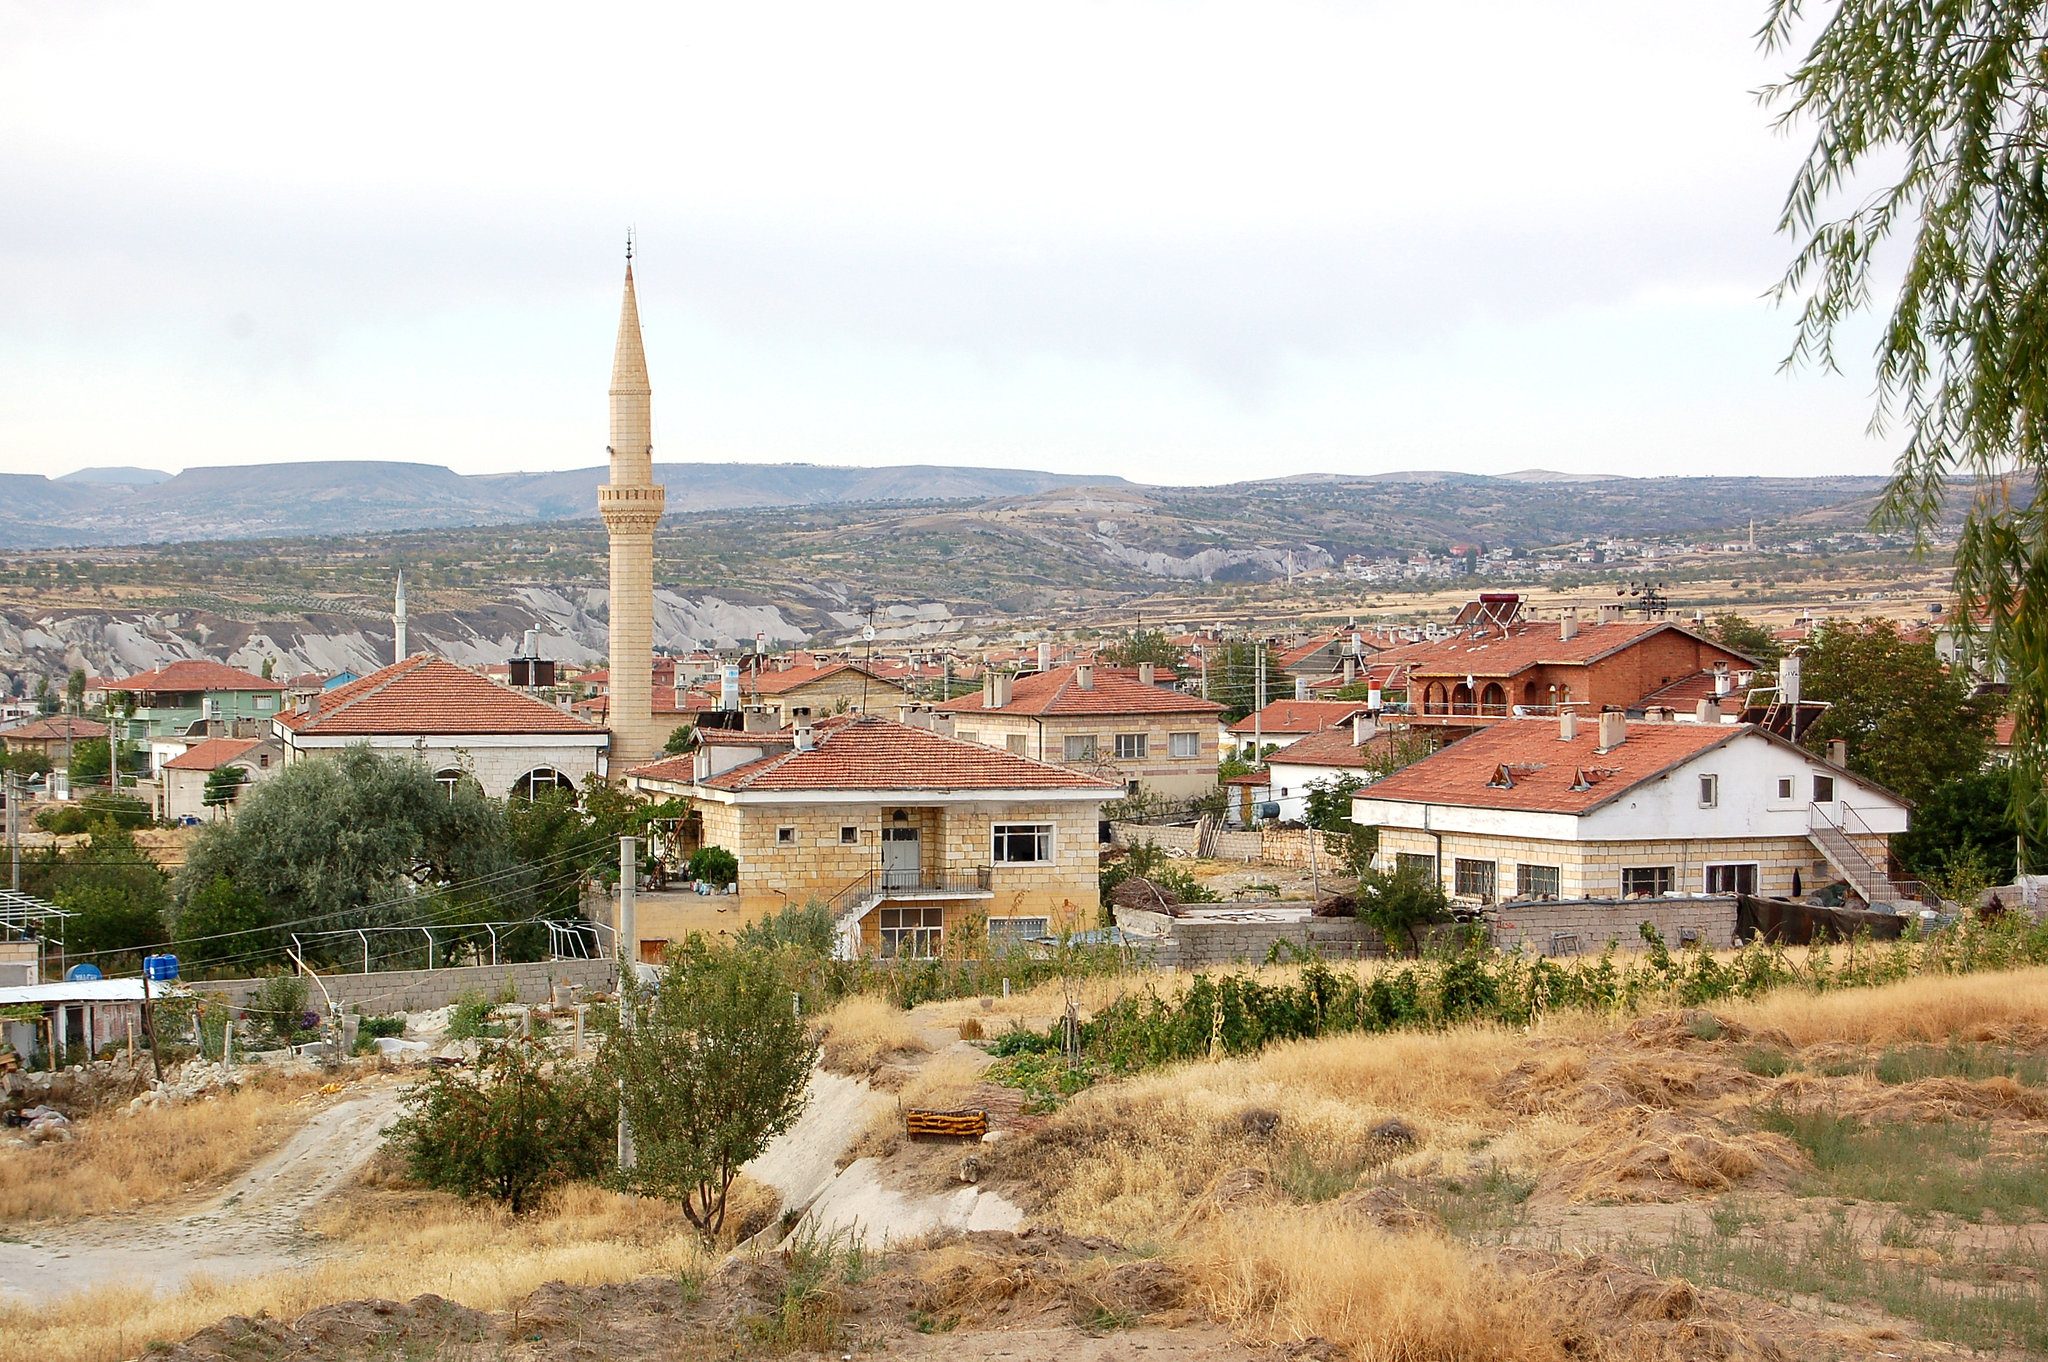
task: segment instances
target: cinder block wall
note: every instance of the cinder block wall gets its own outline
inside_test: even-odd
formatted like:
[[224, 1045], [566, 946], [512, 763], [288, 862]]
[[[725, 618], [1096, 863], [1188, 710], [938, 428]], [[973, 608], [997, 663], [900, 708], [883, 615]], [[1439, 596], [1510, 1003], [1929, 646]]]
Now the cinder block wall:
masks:
[[1599, 954], [1611, 939], [1623, 950], [1645, 949], [1638, 925], [1650, 921], [1674, 951], [1687, 932], [1696, 932], [1713, 949], [1733, 948], [1737, 901], [1733, 897], [1705, 899], [1656, 899], [1621, 901], [1512, 902], [1500, 906], [1492, 918], [1494, 943], [1502, 950], [1522, 948], [1533, 954]]
[[[359, 1009], [366, 1014], [424, 1011], [448, 1005], [463, 993], [474, 991], [494, 1000], [505, 994], [508, 980], [520, 1003], [548, 1002], [553, 984], [575, 984], [583, 996], [615, 988], [617, 976], [614, 960], [560, 960], [507, 965], [320, 975], [320, 984], [345, 1011]], [[196, 982], [189, 986], [197, 993], [224, 996], [235, 1006], [245, 1006], [266, 981], [262, 978]], [[322, 1002], [321, 987], [310, 987], [309, 1005], [318, 1010]]]

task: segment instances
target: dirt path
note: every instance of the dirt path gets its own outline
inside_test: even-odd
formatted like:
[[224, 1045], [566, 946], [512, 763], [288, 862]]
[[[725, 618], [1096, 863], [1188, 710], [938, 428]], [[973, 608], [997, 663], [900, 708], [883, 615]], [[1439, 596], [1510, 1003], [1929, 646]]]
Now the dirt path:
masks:
[[394, 1116], [401, 1084], [389, 1080], [343, 1093], [311, 1117], [286, 1145], [258, 1163], [202, 1208], [181, 1216], [106, 1217], [36, 1232], [25, 1242], [0, 1242], [0, 1299], [39, 1305], [83, 1289], [125, 1282], [174, 1290], [196, 1277], [230, 1280], [302, 1263], [314, 1247], [301, 1226], [306, 1211], [339, 1188], [378, 1147], [378, 1133]]

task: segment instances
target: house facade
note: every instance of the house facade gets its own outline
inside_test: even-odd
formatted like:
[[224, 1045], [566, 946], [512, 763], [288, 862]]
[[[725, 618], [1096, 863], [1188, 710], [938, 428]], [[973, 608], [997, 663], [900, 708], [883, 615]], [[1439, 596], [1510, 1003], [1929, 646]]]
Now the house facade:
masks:
[[1262, 709], [1229, 726], [1227, 731], [1234, 747], [1249, 748], [1256, 742], [1260, 749], [1275, 747], [1282, 749], [1306, 737], [1340, 727], [1348, 729], [1355, 718], [1369, 714], [1368, 704], [1360, 701], [1286, 699], [1271, 702]]
[[118, 708], [121, 696], [131, 697], [133, 706], [121, 736], [124, 741], [145, 742], [153, 738], [184, 736], [203, 723], [233, 724], [237, 720], [271, 721], [284, 710], [285, 682], [270, 680], [214, 661], [187, 659], [134, 676], [101, 682], [109, 704]]
[[1434, 875], [1453, 898], [1472, 904], [1551, 899], [1624, 900], [1712, 895], [1797, 896], [1841, 879], [1865, 902], [1898, 901], [1909, 895], [1887, 876], [1890, 836], [1907, 830], [1909, 810], [1897, 796], [1752, 724], [1637, 722], [1611, 711], [1594, 720], [1516, 718], [1495, 724], [1361, 790], [1353, 801], [1353, 821], [1380, 829], [1381, 868], [1410, 865]]
[[9, 753], [32, 752], [46, 759], [53, 769], [68, 767], [79, 743], [106, 739], [108, 731], [107, 724], [78, 716], [57, 715], [35, 720], [0, 733], [0, 739]]
[[[177, 821], [196, 819], [211, 821], [228, 817], [253, 785], [274, 777], [283, 767], [283, 745], [274, 735], [261, 738], [211, 738], [164, 762], [153, 786], [157, 818]], [[208, 805], [205, 800], [206, 790], [216, 771], [231, 768], [241, 771], [241, 784], [227, 805]]]
[[796, 656], [764, 661], [764, 665], [743, 669], [738, 686], [743, 704], [771, 711], [783, 725], [846, 713], [889, 713], [911, 699], [903, 685], [860, 663]]
[[[635, 768], [626, 783], [651, 797], [687, 800], [698, 845], [723, 847], [739, 861], [735, 926], [793, 904], [821, 903], [831, 907], [842, 956], [924, 957], [941, 954], [948, 940], [978, 930], [1024, 938], [1094, 925], [1098, 911], [1098, 821], [1102, 804], [1124, 793], [1117, 783], [874, 715], [847, 715], [777, 732], [700, 732], [696, 751]], [[638, 923], [639, 953], [687, 934], [692, 922], [651, 907]]]
[[987, 673], [981, 693], [937, 707], [953, 719], [955, 736], [1037, 761], [1061, 765], [1166, 799], [1194, 798], [1215, 789], [1221, 705], [1183, 693], [1161, 682], [1150, 664], [1128, 669], [1081, 664], [1033, 674]]
[[610, 734], [535, 697], [430, 654], [418, 653], [349, 684], [308, 696], [301, 706], [275, 720], [284, 765], [360, 743], [382, 752], [408, 754], [427, 764], [444, 784], [472, 778], [491, 797], [524, 796], [550, 788], [577, 789], [588, 775], [604, 774]]

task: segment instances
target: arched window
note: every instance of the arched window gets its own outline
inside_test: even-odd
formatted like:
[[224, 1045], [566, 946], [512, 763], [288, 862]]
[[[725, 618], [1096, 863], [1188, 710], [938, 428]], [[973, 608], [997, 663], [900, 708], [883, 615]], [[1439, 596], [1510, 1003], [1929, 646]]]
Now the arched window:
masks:
[[1523, 686], [1521, 704], [1532, 707], [1537, 706], [1541, 703], [1537, 686], [1532, 679]]
[[1450, 698], [1452, 714], [1471, 714], [1474, 710], [1474, 696], [1470, 686], [1460, 681], [1454, 688]]
[[435, 771], [433, 779], [441, 785], [446, 795], [452, 798], [459, 783], [468, 777], [466, 772], [456, 767], [450, 767]]
[[530, 800], [538, 794], [549, 790], [558, 789], [575, 792], [575, 782], [562, 773], [550, 767], [539, 767], [521, 776], [513, 785], [511, 791], [511, 797]]
[[1505, 715], [1507, 708], [1506, 692], [1499, 683], [1488, 683], [1484, 688], [1481, 699], [1482, 713], [1490, 715]]
[[1429, 714], [1441, 714], [1446, 712], [1444, 691], [1440, 684], [1432, 682], [1426, 689], [1424, 700], [1424, 713]]

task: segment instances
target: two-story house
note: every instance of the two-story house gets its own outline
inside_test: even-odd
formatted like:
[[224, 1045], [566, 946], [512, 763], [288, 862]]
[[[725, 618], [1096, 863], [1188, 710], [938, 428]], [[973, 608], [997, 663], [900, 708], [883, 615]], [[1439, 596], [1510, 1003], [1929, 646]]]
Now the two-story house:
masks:
[[953, 718], [956, 736], [1040, 761], [1055, 763], [1125, 783], [1126, 787], [1166, 798], [1192, 798], [1211, 792], [1216, 785], [1219, 704], [1183, 693], [1162, 681], [1150, 663], [1129, 669], [1081, 663], [1034, 674], [986, 673], [980, 695], [960, 698], [938, 708]]
[[842, 956], [926, 957], [943, 953], [946, 939], [978, 919], [994, 934], [1033, 939], [1057, 930], [1093, 926], [1098, 911], [1098, 820], [1102, 804], [1123, 794], [1120, 784], [878, 716], [849, 714], [777, 731], [698, 730], [695, 751], [640, 766], [628, 774], [628, 787], [654, 797], [687, 799], [699, 845], [723, 847], [738, 859], [737, 909], [723, 925], [710, 918], [728, 905], [692, 895], [643, 902], [630, 954], [658, 958], [660, 947], [694, 930], [738, 925], [787, 905], [824, 904], [832, 910]]
[[[216, 820], [229, 816], [248, 790], [258, 783], [274, 777], [283, 767], [282, 745], [275, 736], [259, 738], [220, 737], [204, 740], [163, 764], [156, 781], [138, 789], [153, 796], [156, 817], [176, 821], [191, 819]], [[240, 784], [224, 805], [210, 805], [205, 801], [209, 784], [219, 770], [232, 768], [240, 773]]]
[[[206, 659], [185, 659], [137, 676], [101, 681], [110, 709], [120, 709], [125, 696], [133, 703], [121, 739], [138, 742], [230, 730], [237, 720], [267, 723], [283, 711], [286, 684]], [[159, 769], [162, 761], [182, 753], [182, 744], [163, 748], [152, 745], [152, 771]]]
[[1378, 828], [1383, 868], [1411, 865], [1433, 874], [1455, 898], [1482, 905], [1516, 898], [1620, 900], [1708, 894], [1795, 896], [1840, 878], [1868, 903], [1908, 897], [1887, 875], [1889, 838], [1908, 826], [1908, 806], [1898, 796], [1753, 724], [1629, 721], [1618, 711], [1591, 718], [1516, 718], [1500, 721], [1366, 787], [1353, 799], [1353, 821]]

